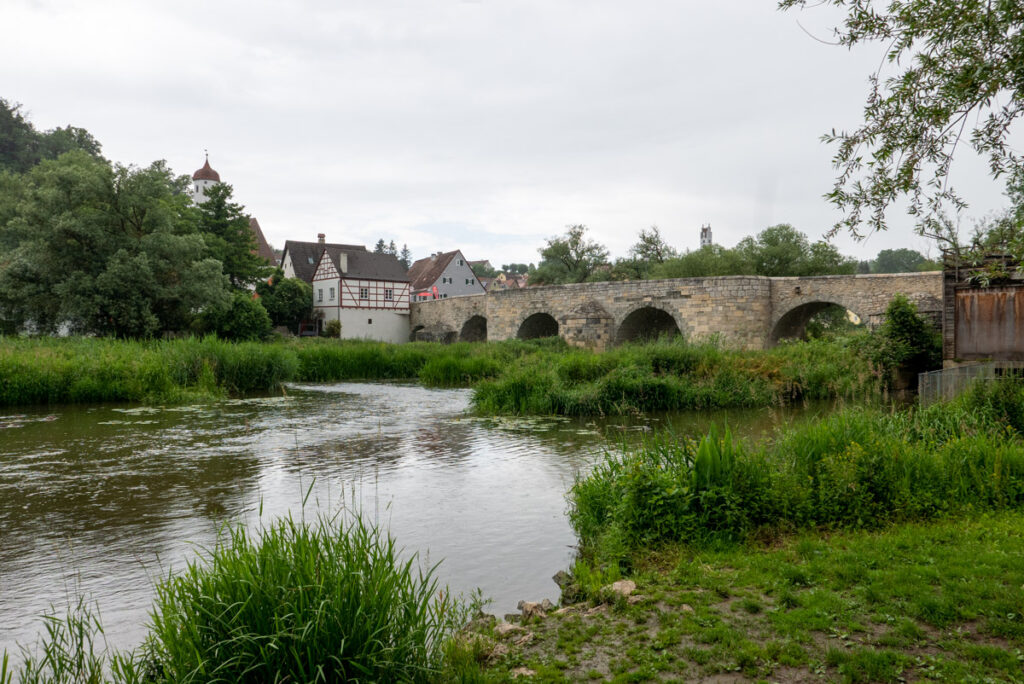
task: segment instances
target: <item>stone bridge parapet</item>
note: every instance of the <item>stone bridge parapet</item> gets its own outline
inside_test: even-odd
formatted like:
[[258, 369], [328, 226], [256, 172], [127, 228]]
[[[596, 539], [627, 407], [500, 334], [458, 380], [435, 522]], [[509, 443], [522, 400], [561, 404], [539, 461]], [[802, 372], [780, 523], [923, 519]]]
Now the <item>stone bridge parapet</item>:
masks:
[[559, 334], [570, 344], [601, 350], [618, 343], [665, 334], [681, 334], [694, 341], [716, 336], [729, 346], [751, 349], [769, 347], [781, 338], [799, 335], [811, 316], [833, 303], [852, 311], [869, 326], [877, 324], [893, 295], [903, 292], [924, 313], [938, 317], [942, 309], [942, 273], [925, 273], [778, 278], [743, 276], [571, 284], [496, 291], [487, 294], [412, 303], [410, 317], [413, 339], [461, 340], [528, 338]]

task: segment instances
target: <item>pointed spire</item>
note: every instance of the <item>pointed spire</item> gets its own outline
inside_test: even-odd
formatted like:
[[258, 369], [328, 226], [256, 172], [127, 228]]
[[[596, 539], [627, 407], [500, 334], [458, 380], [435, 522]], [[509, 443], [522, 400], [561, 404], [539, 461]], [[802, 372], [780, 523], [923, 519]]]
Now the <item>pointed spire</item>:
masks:
[[193, 175], [193, 180], [204, 180], [216, 182], [220, 183], [220, 175], [210, 166], [208, 156], [208, 150], [204, 149], [205, 157], [205, 162], [202, 168], [198, 169]]

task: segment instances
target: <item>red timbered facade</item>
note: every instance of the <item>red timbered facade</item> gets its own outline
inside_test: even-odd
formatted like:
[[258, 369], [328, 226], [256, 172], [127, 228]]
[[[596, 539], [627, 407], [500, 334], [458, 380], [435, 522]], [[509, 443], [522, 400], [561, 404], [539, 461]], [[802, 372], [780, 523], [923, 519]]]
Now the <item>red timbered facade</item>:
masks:
[[410, 285], [404, 269], [394, 256], [358, 250], [345, 250], [326, 246], [321, 255], [312, 279], [314, 310], [321, 321], [339, 320], [342, 326], [341, 333], [342, 338], [363, 338], [398, 342], [407, 341], [409, 332], [409, 318]]

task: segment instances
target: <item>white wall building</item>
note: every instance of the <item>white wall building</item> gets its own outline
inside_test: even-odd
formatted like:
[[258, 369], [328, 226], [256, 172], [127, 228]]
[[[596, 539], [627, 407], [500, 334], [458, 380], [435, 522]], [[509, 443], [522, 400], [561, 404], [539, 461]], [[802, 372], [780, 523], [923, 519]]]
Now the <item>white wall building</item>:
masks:
[[413, 297], [416, 301], [437, 298], [444, 298], [484, 293], [485, 289], [460, 250], [444, 253], [437, 253], [413, 263], [408, 273], [411, 284]]
[[409, 280], [401, 263], [392, 255], [369, 252], [364, 249], [344, 249], [321, 242], [322, 250], [312, 278], [314, 313], [325, 323], [334, 320], [341, 321], [341, 337], [348, 339], [368, 339], [398, 343], [408, 341], [410, 332], [409, 319]]

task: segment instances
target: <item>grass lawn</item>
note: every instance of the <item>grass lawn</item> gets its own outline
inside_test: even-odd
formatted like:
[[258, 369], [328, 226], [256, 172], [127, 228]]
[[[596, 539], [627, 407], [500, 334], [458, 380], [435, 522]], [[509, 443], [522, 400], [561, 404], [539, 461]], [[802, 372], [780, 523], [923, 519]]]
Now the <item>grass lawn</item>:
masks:
[[929, 680], [959, 682], [1024, 682], [1024, 512], [1006, 512], [924, 524], [907, 524], [875, 532], [815, 533], [786, 539], [775, 544], [696, 552], [680, 546], [636, 553], [632, 576], [638, 587], [629, 599], [578, 604], [546, 618], [531, 618], [522, 625], [526, 630], [498, 638], [486, 624], [476, 628], [488, 636], [476, 646], [483, 670], [466, 674], [465, 680], [504, 681], [530, 674], [533, 681], [643, 681], [896, 682]]

